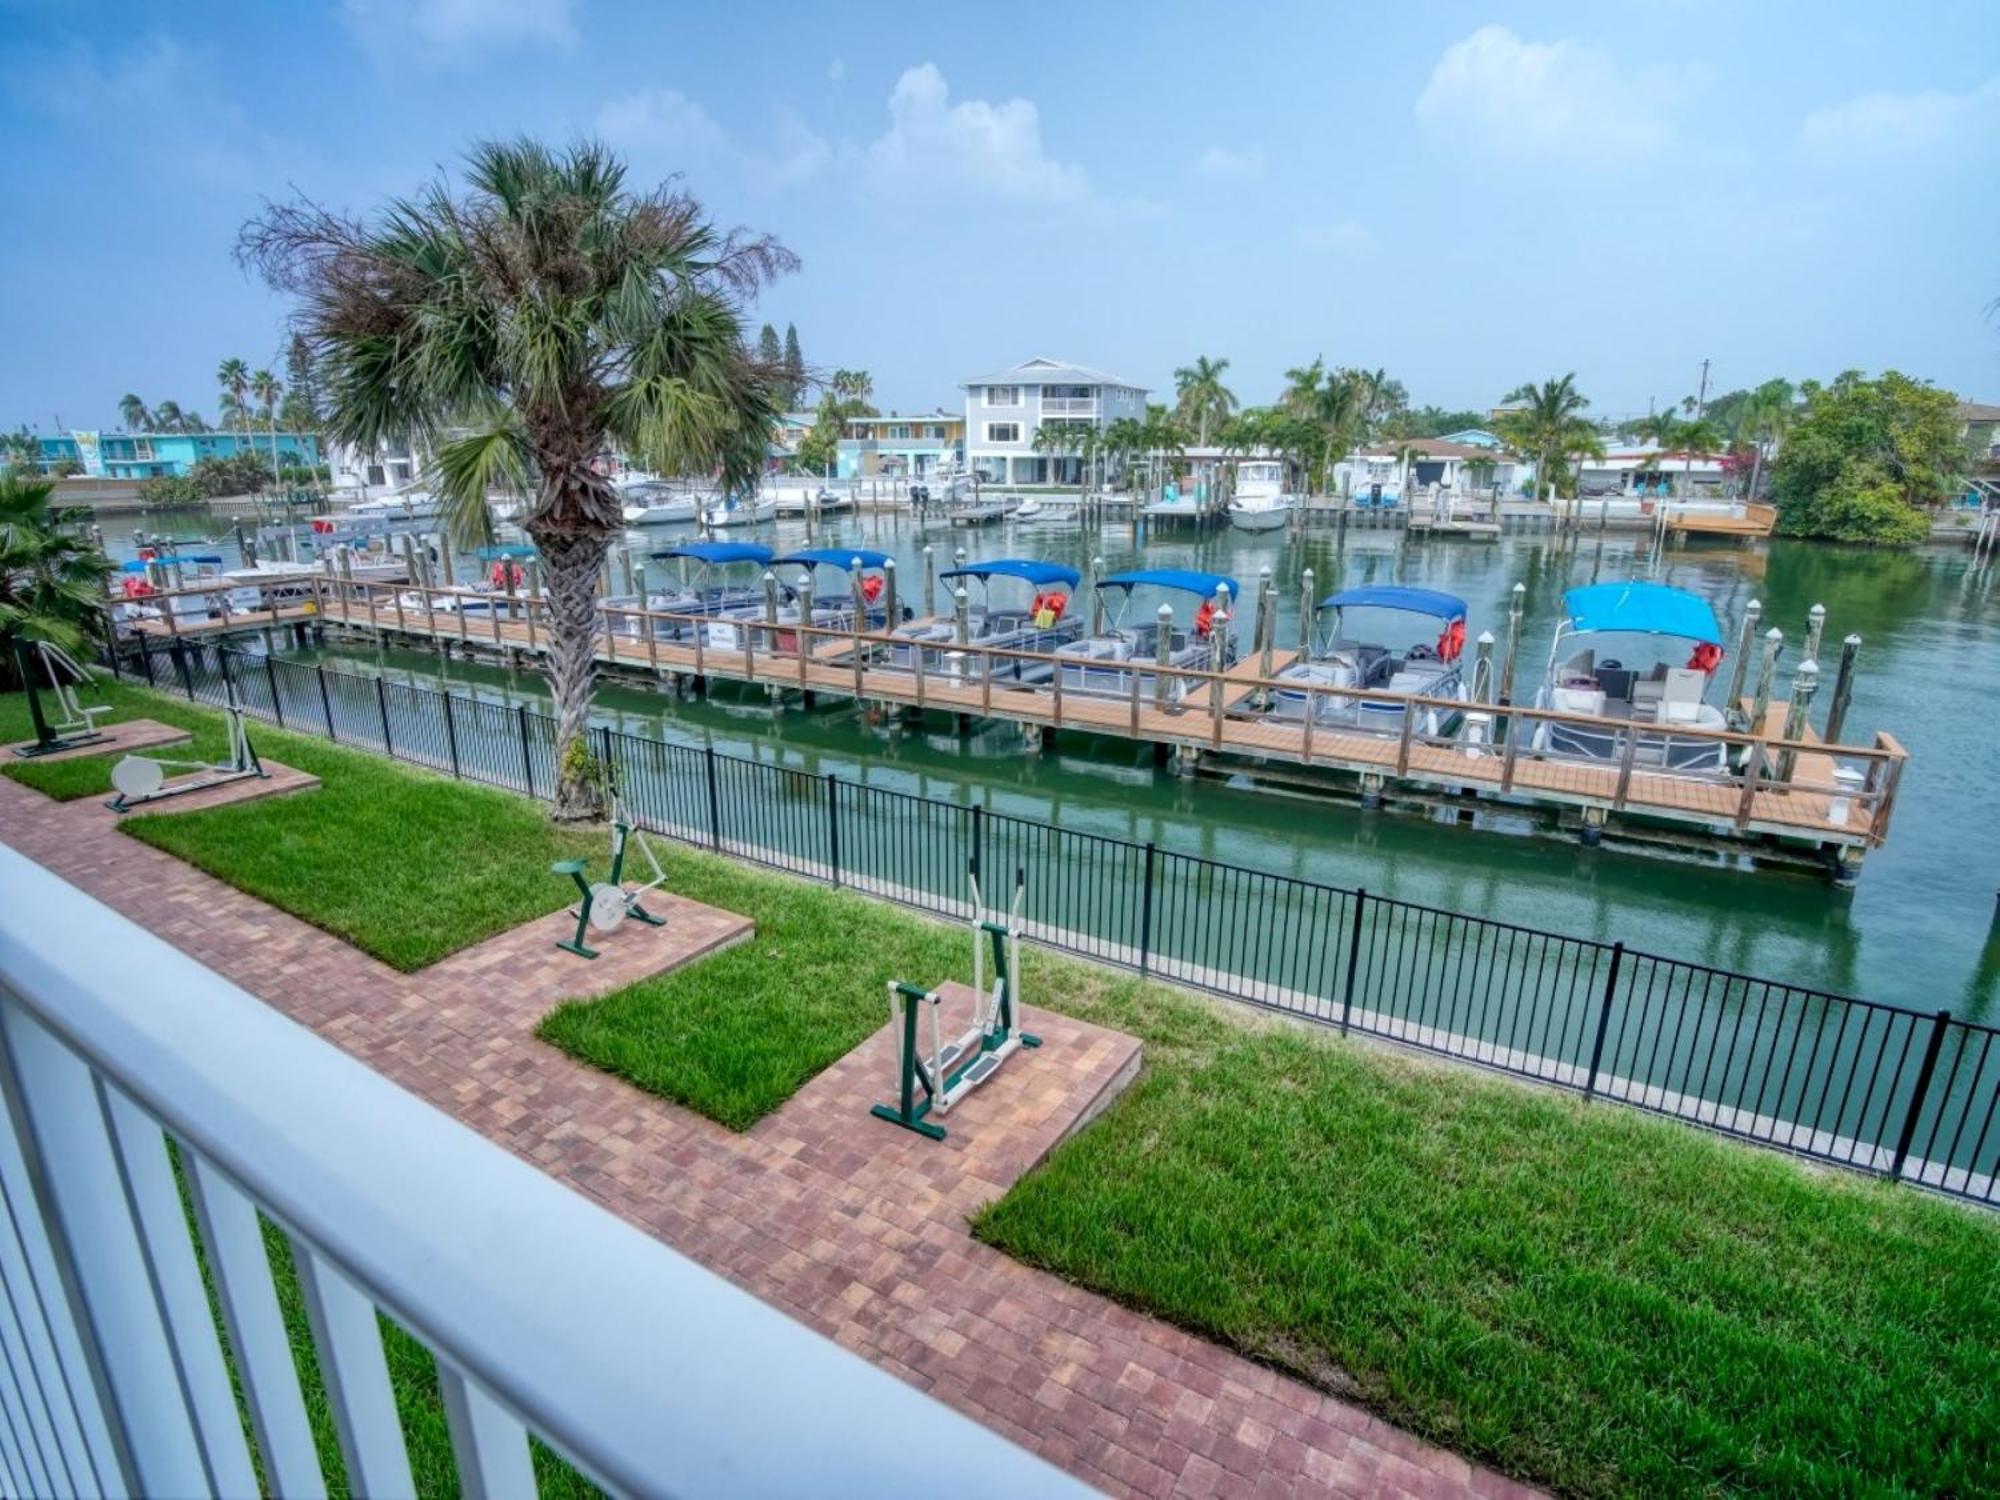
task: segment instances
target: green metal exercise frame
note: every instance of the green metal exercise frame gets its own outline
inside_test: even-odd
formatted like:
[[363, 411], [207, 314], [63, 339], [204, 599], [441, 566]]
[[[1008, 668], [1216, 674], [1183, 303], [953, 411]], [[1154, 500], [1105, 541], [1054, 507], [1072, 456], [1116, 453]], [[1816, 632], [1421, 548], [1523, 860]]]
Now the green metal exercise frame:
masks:
[[[573, 879], [580, 893], [580, 903], [575, 909], [576, 927], [573, 937], [555, 943], [558, 948], [592, 961], [601, 955], [584, 941], [595, 919], [599, 931], [612, 931], [627, 918], [655, 927], [667, 926], [665, 919], [644, 909], [643, 896], [664, 884], [665, 874], [642, 831], [626, 817], [615, 787], [611, 791], [612, 857], [608, 881], [593, 884], [585, 877], [586, 860], [574, 859], [553, 862], [550, 872]], [[653, 879], [629, 892], [623, 884], [627, 852], [634, 839], [651, 868]]]
[[[1017, 868], [1013, 908], [1007, 922], [995, 921], [987, 915], [975, 870], [969, 872], [973, 901], [972, 927], [976, 1015], [974, 1026], [948, 1045], [942, 1041], [939, 1025], [942, 994], [895, 980], [887, 985], [892, 1025], [900, 1021], [897, 1103], [872, 1105], [870, 1114], [934, 1140], [944, 1139], [947, 1131], [929, 1116], [946, 1114], [962, 1097], [997, 1074], [1002, 1064], [1019, 1049], [1040, 1047], [1041, 1038], [1017, 1029], [1020, 919], [1025, 887], [1025, 872]], [[920, 1051], [919, 1007], [929, 1006], [931, 1047], [928, 1061]], [[990, 945], [994, 982], [991, 992], [983, 993], [985, 945]]]
[[[88, 715], [105, 709], [76, 710], [84, 725], [83, 733], [64, 733], [74, 724], [50, 725], [41, 700], [40, 690], [28, 665], [19, 636], [10, 641], [13, 665], [25, 688], [35, 741], [16, 747], [12, 753], [18, 758], [32, 759], [109, 741], [111, 737], [95, 728]], [[49, 675], [51, 687], [57, 692], [59, 701], [65, 698], [56, 673], [56, 662], [44, 644], [37, 642], [37, 657]]]

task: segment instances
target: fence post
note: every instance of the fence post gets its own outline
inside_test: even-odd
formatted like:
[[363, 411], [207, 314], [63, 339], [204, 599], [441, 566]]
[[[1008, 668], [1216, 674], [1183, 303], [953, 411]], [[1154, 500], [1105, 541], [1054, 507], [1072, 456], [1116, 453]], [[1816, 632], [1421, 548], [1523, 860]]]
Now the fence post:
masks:
[[444, 717], [452, 775], [456, 780], [461, 778], [460, 762], [451, 693], [447, 692], [441, 694], [444, 706]]
[[1898, 1139], [1893, 1163], [1889, 1173], [1890, 1178], [1901, 1178], [1928, 1091], [1934, 1074], [1944, 1037], [1951, 1023], [1951, 1011], [1941, 1010], [1935, 1013], [1933, 1028], [1921, 1064], [1908, 1112]]
[[704, 746], [705, 773], [712, 848], [719, 853], [722, 848], [719, 801], [718, 766], [716, 753], [713, 743]]
[[236, 689], [236, 684], [231, 675], [228, 662], [229, 652], [227, 647], [217, 647], [216, 656], [219, 672], [223, 679], [225, 688], [224, 702], [227, 704], [238, 700], [239, 696]]
[[838, 812], [837, 779], [831, 772], [825, 776], [828, 797], [829, 854], [832, 884], [837, 890], [841, 883], [841, 859]]
[[529, 742], [526, 703], [517, 703], [517, 720], [524, 771], [524, 783], [526, 794], [531, 797], [535, 796], [533, 777], [533, 765]]
[[275, 721], [279, 728], [284, 728], [285, 723], [273, 659], [267, 652], [264, 659], [268, 687], [270, 692]]
[[1624, 946], [1621, 941], [1613, 945], [1610, 966], [1605, 983], [1584, 1093], [1586, 1098], [1594, 1096], [1609, 1020], [1622, 965]]
[[195, 702], [195, 694], [185, 646], [176, 638], [170, 645], [170, 654], [176, 665], [182, 678], [185, 694], [190, 702]]
[[339, 744], [331, 707], [324, 663], [317, 663], [316, 672], [327, 730], [327, 735], [330, 743]]
[[378, 708], [382, 732], [384, 754], [394, 760], [394, 754], [386, 698], [385, 680], [378, 675], [375, 679], [377, 688]]
[[[1154, 841], [1148, 841], [1145, 846], [1142, 886], [1142, 897], [1138, 969], [1142, 978], [1150, 972], [1150, 951], [1153, 917], [1155, 872], [1157, 851]], [[1132, 678], [1137, 681], [1136, 672]]]
[[974, 803], [972, 811], [971, 870], [974, 879], [980, 878], [983, 872], [983, 808], [981, 804]]
[[156, 686], [154, 670], [151, 664], [149, 641], [146, 635], [138, 634], [139, 653], [141, 658], [141, 667], [149, 687]]
[[1357, 980], [1363, 925], [1363, 911], [1367, 898], [1365, 886], [1355, 890], [1349, 941], [1346, 973], [1344, 977], [1340, 1027], [1343, 1034], [1347, 1033]]

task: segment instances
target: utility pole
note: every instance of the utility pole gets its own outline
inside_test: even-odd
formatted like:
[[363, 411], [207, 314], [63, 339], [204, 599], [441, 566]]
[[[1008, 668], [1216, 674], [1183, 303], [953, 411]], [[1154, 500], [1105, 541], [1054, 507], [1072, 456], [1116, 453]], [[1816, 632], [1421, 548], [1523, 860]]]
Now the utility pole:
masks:
[[1705, 399], [1710, 367], [1710, 361], [1707, 357], [1702, 362], [1695, 417], [1698, 421], [1705, 414]]

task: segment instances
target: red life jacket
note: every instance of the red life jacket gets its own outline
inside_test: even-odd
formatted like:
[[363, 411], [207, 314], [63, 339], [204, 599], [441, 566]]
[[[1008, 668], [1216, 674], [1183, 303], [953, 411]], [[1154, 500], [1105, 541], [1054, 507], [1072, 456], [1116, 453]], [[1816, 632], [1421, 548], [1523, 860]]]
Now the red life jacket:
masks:
[[1215, 612], [1215, 605], [1213, 599], [1205, 599], [1195, 615], [1192, 628], [1196, 638], [1207, 639], [1212, 631]]
[[1720, 645], [1710, 642], [1700, 642], [1695, 645], [1687, 664], [1688, 668], [1698, 670], [1711, 675], [1723, 660], [1724, 652]]
[[1437, 643], [1437, 651], [1440, 660], [1447, 663], [1457, 660], [1462, 652], [1465, 636], [1465, 623], [1462, 618], [1451, 621], [1441, 634]]
[[875, 573], [862, 576], [861, 590], [865, 603], [873, 604], [881, 595], [885, 586], [883, 577]]

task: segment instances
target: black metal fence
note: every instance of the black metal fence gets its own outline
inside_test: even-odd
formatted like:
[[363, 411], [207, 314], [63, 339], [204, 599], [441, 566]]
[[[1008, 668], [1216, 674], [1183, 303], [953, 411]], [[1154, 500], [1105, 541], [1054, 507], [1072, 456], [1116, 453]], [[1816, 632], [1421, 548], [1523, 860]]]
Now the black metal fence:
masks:
[[[2000, 1047], [1995, 1029], [1647, 953], [1222, 863], [1002, 813], [599, 728], [596, 751], [613, 769], [629, 814], [652, 832], [953, 918], [969, 914], [968, 868], [987, 874], [993, 904], [1005, 904], [1015, 869], [1027, 872], [1025, 922], [1034, 941], [1260, 1006], [1638, 1107], [1803, 1156], [1903, 1179], [1986, 1205], [2000, 1203]], [[253, 717], [482, 783], [545, 798], [555, 786], [554, 719], [539, 712], [215, 646], [142, 647], [135, 665], [153, 685], [216, 704], [233, 693]]]

